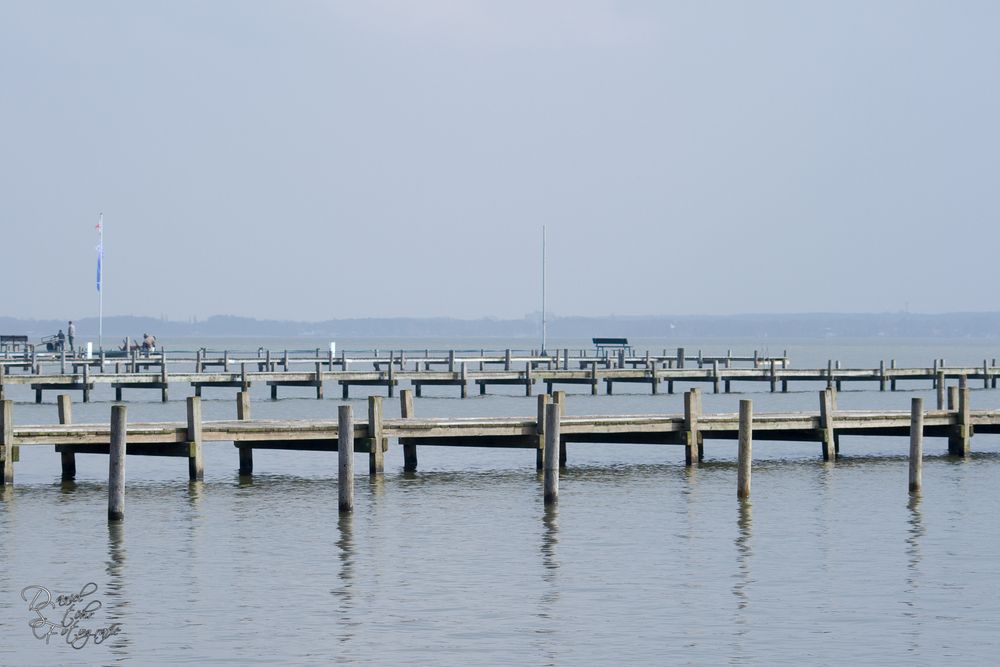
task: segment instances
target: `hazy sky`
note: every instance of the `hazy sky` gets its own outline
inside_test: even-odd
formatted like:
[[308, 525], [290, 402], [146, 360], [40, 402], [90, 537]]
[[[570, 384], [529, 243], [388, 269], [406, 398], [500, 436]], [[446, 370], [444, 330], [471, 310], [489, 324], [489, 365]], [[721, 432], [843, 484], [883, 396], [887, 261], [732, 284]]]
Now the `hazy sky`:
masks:
[[98, 212], [105, 213], [105, 313], [185, 318], [218, 314], [310, 320], [376, 316], [518, 317], [540, 308], [541, 226], [548, 226], [548, 310], [558, 315], [999, 310], [996, 257], [1000, 228], [1000, 1], [566, 1], [466, 0], [107, 2], [0, 0], [0, 316], [79, 318], [97, 314], [95, 251]]

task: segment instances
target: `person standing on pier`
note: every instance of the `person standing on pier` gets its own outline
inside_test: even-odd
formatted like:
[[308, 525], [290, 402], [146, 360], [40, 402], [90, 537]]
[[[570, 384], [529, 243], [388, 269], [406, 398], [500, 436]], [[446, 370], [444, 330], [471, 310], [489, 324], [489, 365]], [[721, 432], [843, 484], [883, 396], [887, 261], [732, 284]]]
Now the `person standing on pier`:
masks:
[[71, 353], [75, 353], [75, 347], [74, 343], [75, 337], [75, 326], [71, 320], [68, 323], [67, 335], [69, 347]]
[[62, 329], [59, 329], [56, 336], [57, 342], [57, 349], [61, 351], [65, 349], [65, 345], [66, 337]]

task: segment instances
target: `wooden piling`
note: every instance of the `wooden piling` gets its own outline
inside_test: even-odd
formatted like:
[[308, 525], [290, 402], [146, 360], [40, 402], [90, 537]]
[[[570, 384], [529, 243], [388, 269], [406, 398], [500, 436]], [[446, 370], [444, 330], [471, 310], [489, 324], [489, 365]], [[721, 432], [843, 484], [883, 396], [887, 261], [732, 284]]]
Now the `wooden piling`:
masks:
[[353, 416], [352, 405], [340, 405], [338, 411], [338, 504], [340, 513], [349, 513], [353, 511], [353, 466], [354, 450], [353, 427]]
[[379, 475], [384, 473], [383, 424], [383, 405], [381, 396], [368, 396], [368, 433], [369, 455], [369, 471], [371, 475]]
[[127, 415], [127, 409], [125, 405], [113, 405], [111, 413], [111, 429], [109, 453], [109, 488], [108, 521], [120, 521], [124, 519], [125, 499], [125, 471], [126, 449]]
[[712, 363], [713, 387], [713, 393], [718, 394], [720, 390], [720, 386], [719, 365], [718, 360], [713, 360]]
[[945, 409], [945, 404], [946, 382], [944, 372], [938, 372], [936, 375], [936, 395], [937, 400], [936, 404], [939, 411]]
[[880, 360], [879, 371], [879, 390], [883, 392], [886, 390], [886, 383], [885, 364], [884, 360]]
[[[566, 391], [555, 391], [552, 396], [552, 403], [559, 406], [561, 416], [565, 414], [566, 402]], [[560, 441], [559, 448], [559, 468], [565, 468], [567, 460], [567, 451], [565, 442]]]
[[161, 370], [160, 374], [161, 384], [161, 402], [168, 402], [168, 381], [167, 356], [165, 350], [161, 352]]
[[89, 369], [89, 364], [85, 364], [83, 368], [83, 402], [88, 403], [90, 400], [90, 392]]
[[909, 493], [914, 494], [920, 494], [922, 482], [923, 422], [923, 398], [911, 398], [910, 450], [909, 455]]
[[561, 408], [559, 404], [552, 403], [545, 406], [544, 447], [544, 504], [551, 504], [556, 503], [558, 498], [559, 474], [559, 465], [558, 461], [559, 455]]
[[[243, 444], [247, 446], [238, 446], [239, 456], [239, 475], [245, 476], [252, 475], [253, 469], [253, 451], [248, 442]], [[251, 409], [250, 396], [248, 390], [241, 390], [237, 395], [236, 403], [237, 407], [237, 419], [241, 421], [249, 420], [251, 417]]]
[[545, 422], [546, 408], [551, 402], [551, 396], [548, 394], [540, 394], [537, 399], [537, 414], [536, 431], [538, 435], [538, 446], [536, 450], [536, 470], [543, 470], [545, 458], [545, 440], [544, 436], [545, 430]]
[[13, 484], [13, 466], [14, 460], [13, 443], [14, 439], [13, 432], [12, 401], [3, 399], [0, 403], [0, 486]]
[[187, 443], [189, 450], [188, 459], [189, 479], [194, 481], [203, 480], [202, 437], [202, 410], [200, 397], [187, 397]]
[[829, 388], [820, 392], [820, 420], [822, 432], [822, 453], [824, 461], [835, 461], [837, 454], [835, 445], [834, 404], [833, 390]]
[[[417, 446], [411, 443], [403, 444], [404, 471], [414, 471], [418, 468]], [[400, 392], [400, 406], [401, 417], [405, 419], [414, 417], [413, 392], [411, 389], [406, 389]]]
[[323, 394], [322, 363], [318, 360], [315, 364], [316, 399], [323, 399]]
[[959, 388], [956, 386], [949, 386], [947, 389], [947, 410], [951, 411], [955, 410], [958, 404]]
[[752, 400], [740, 400], [739, 415], [738, 475], [737, 495], [740, 500], [744, 500], [750, 498], [751, 482], [752, 450]]
[[[62, 394], [57, 396], [58, 414], [59, 424], [72, 424], [72, 405], [70, 395]], [[75, 452], [71, 451], [62, 451], [60, 455], [61, 457], [62, 480], [70, 480], [75, 478], [76, 470]]]
[[685, 430], [686, 439], [685, 444], [685, 464], [690, 467], [701, 461], [703, 457], [700, 445], [701, 436], [698, 423], [701, 410], [700, 392], [697, 388], [693, 388], [684, 394]]
[[952, 434], [949, 438], [949, 454], [957, 456], [968, 457], [970, 453], [971, 426], [969, 416], [970, 407], [969, 392], [965, 376], [961, 377], [958, 392], [958, 406], [956, 412], [956, 423]]

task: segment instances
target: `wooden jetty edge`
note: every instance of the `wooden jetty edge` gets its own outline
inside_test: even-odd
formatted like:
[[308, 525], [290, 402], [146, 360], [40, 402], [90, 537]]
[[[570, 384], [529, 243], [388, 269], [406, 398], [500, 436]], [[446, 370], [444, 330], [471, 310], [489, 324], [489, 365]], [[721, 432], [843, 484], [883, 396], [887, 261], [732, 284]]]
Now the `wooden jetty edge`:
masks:
[[[927, 367], [903, 368], [881, 362], [878, 368], [841, 368], [840, 363], [829, 360], [825, 368], [791, 369], [787, 356], [777, 357], [747, 356], [705, 357], [700, 352], [692, 368], [684, 363], [689, 360], [682, 347], [675, 355], [619, 355], [589, 356], [583, 350], [572, 356], [567, 348], [561, 354], [517, 356], [509, 349], [500, 354], [460, 354], [453, 350], [439, 356], [406, 356], [403, 352], [357, 358], [340, 355], [293, 357], [287, 351], [279, 357], [259, 352], [257, 357], [225, 354], [215, 359], [199, 352], [195, 357], [169, 356], [164, 350], [153, 356], [110, 362], [103, 358], [79, 359], [0, 358], [0, 400], [5, 399], [8, 386], [29, 386], [35, 393], [35, 401], [41, 404], [44, 391], [80, 391], [86, 403], [97, 384], [109, 385], [115, 392], [115, 400], [122, 401], [126, 390], [151, 389], [159, 391], [163, 402], [168, 400], [170, 385], [189, 384], [197, 397], [207, 388], [228, 388], [246, 392], [254, 383], [268, 385], [271, 399], [277, 399], [280, 387], [314, 388], [317, 400], [324, 397], [324, 383], [337, 382], [346, 401], [352, 387], [384, 388], [390, 398], [401, 384], [408, 381], [418, 398], [426, 386], [456, 386], [464, 399], [473, 384], [483, 396], [491, 386], [520, 386], [529, 397], [537, 383], [543, 383], [547, 393], [552, 394], [557, 386], [583, 385], [595, 396], [603, 383], [607, 395], [622, 383], [649, 387], [650, 393], [658, 395], [664, 382], [668, 393], [674, 393], [675, 384], [710, 384], [714, 393], [731, 392], [734, 383], [767, 384], [771, 392], [787, 392], [791, 383], [820, 383], [839, 392], [845, 383], [879, 386], [879, 391], [895, 391], [900, 382], [929, 382], [941, 392], [949, 381], [982, 380], [982, 388], [996, 388], [1000, 370], [994, 358], [976, 366], [947, 366], [942, 358]], [[59, 363], [59, 372], [42, 372], [47, 364]], [[291, 369], [296, 365], [306, 365], [309, 370]]]
[[[123, 483], [125, 454], [187, 458], [190, 480], [203, 479], [202, 447], [207, 443], [232, 443], [239, 451], [239, 474], [253, 474], [252, 450], [272, 449], [339, 452], [339, 471], [353, 476], [351, 452], [369, 453], [369, 473], [382, 475], [390, 439], [396, 439], [404, 451], [404, 469], [417, 468], [417, 446], [512, 448], [535, 450], [536, 468], [545, 471], [545, 502], [554, 502], [558, 494], [558, 468], [566, 465], [567, 443], [634, 443], [684, 446], [686, 465], [696, 465], [703, 459], [705, 440], [735, 440], [739, 442], [739, 496], [749, 497], [751, 440], [819, 442], [823, 460], [836, 461], [841, 436], [909, 436], [911, 456], [910, 491], [919, 493], [923, 437], [947, 437], [949, 455], [969, 457], [972, 433], [1000, 433], [1000, 410], [971, 411], [967, 385], [952, 409], [924, 411], [916, 398], [909, 411], [837, 411], [835, 389], [819, 391], [820, 409], [814, 413], [753, 413], [750, 400], [741, 401], [739, 413], [702, 414], [699, 389], [686, 392], [684, 415], [566, 416], [564, 391], [538, 397], [538, 414], [530, 417], [466, 418], [418, 418], [412, 415], [412, 389], [402, 392], [403, 418], [383, 419], [382, 397], [368, 397], [368, 420], [354, 420], [350, 405], [341, 405], [337, 420], [251, 420], [245, 392], [237, 400], [237, 420], [202, 421], [199, 397], [188, 397], [186, 422], [126, 424], [124, 405], [113, 405], [110, 424], [72, 424], [68, 400], [60, 396], [59, 425], [16, 425], [11, 401], [0, 401], [0, 479], [3, 485], [12, 485], [20, 446], [53, 445], [61, 457], [64, 480], [75, 477], [75, 454], [110, 454], [110, 478], [114, 491], [108, 517], [124, 517]], [[345, 512], [354, 506], [350, 498], [342, 496], [339, 504]], [[342, 431], [352, 433], [343, 451], [340, 446]]]

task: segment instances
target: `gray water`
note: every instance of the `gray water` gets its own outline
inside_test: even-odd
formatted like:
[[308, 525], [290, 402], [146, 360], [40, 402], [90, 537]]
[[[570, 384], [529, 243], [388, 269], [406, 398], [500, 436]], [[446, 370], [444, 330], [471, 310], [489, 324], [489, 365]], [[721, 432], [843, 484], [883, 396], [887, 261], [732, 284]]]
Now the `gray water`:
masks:
[[[844, 438], [838, 463], [823, 464], [818, 443], [755, 443], [751, 502], [736, 501], [735, 443], [708, 440], [704, 465], [688, 470], [678, 446], [571, 444], [557, 507], [545, 509], [533, 451], [419, 448], [420, 471], [403, 474], [401, 450], [392, 442], [383, 478], [369, 478], [364, 454], [358, 456], [354, 515], [338, 516], [335, 454], [256, 451], [253, 481], [237, 477], [237, 451], [228, 443], [206, 443], [204, 482], [189, 483], [183, 459], [129, 457], [125, 522], [107, 524], [107, 457], [79, 455], [76, 483], [60, 483], [58, 455], [49, 447], [23, 447], [13, 486], [0, 494], [0, 664], [208, 663], [526, 665], [635, 664], [972, 664], [992, 662], [1000, 652], [1000, 439], [978, 434], [969, 461], [948, 457], [944, 440], [925, 441], [924, 492], [916, 500], [907, 495], [907, 438]], [[878, 342], [783, 342], [795, 367], [824, 366], [828, 357], [868, 368], [895, 356], [899, 365], [929, 365], [934, 357], [975, 366], [997, 355], [991, 342]], [[91, 581], [103, 606], [77, 626], [95, 629], [119, 622], [119, 633], [75, 651], [60, 637], [35, 640], [22, 588], [45, 585], [54, 595], [75, 593]], [[415, 401], [418, 415], [534, 415], [536, 402], [513, 389], [460, 400], [456, 388], [442, 387]], [[573, 414], [681, 413], [682, 394], [650, 396], [637, 387], [595, 397], [570, 389], [568, 409]], [[740, 398], [753, 398], [755, 412], [817, 409], [819, 385], [793, 385], [789, 394], [770, 394], [763, 384], [734, 386], [740, 393], [704, 396], [705, 410], [735, 412]], [[312, 399], [309, 389], [283, 389], [282, 400], [271, 402], [264, 387], [254, 387], [254, 417], [333, 418], [341, 401], [331, 385], [324, 401]], [[935, 401], [927, 382], [880, 394], [872, 385], [849, 385], [838, 399], [841, 409], [881, 408], [907, 410], [912, 396]], [[155, 390], [128, 393], [129, 420], [182, 420], [184, 393], [177, 388], [165, 406]], [[17, 423], [55, 423], [54, 395], [36, 407], [28, 390], [11, 389]], [[112, 391], [101, 387], [92, 404], [74, 404], [75, 422], [107, 421]], [[233, 390], [205, 390], [205, 419], [234, 417]], [[972, 408], [1000, 408], [1000, 391], [973, 387]], [[702, 346], [707, 355], [764, 348], [757, 341]], [[443, 347], [436, 341], [356, 342], [356, 347]], [[278, 341], [291, 349], [325, 346], [326, 341]], [[236, 341], [210, 341], [212, 348], [239, 349]], [[387, 416], [399, 414], [395, 400], [386, 402]], [[471, 340], [465, 347], [505, 347]], [[678, 345], [652, 340], [650, 350]], [[364, 415], [364, 397], [349, 401]]]

